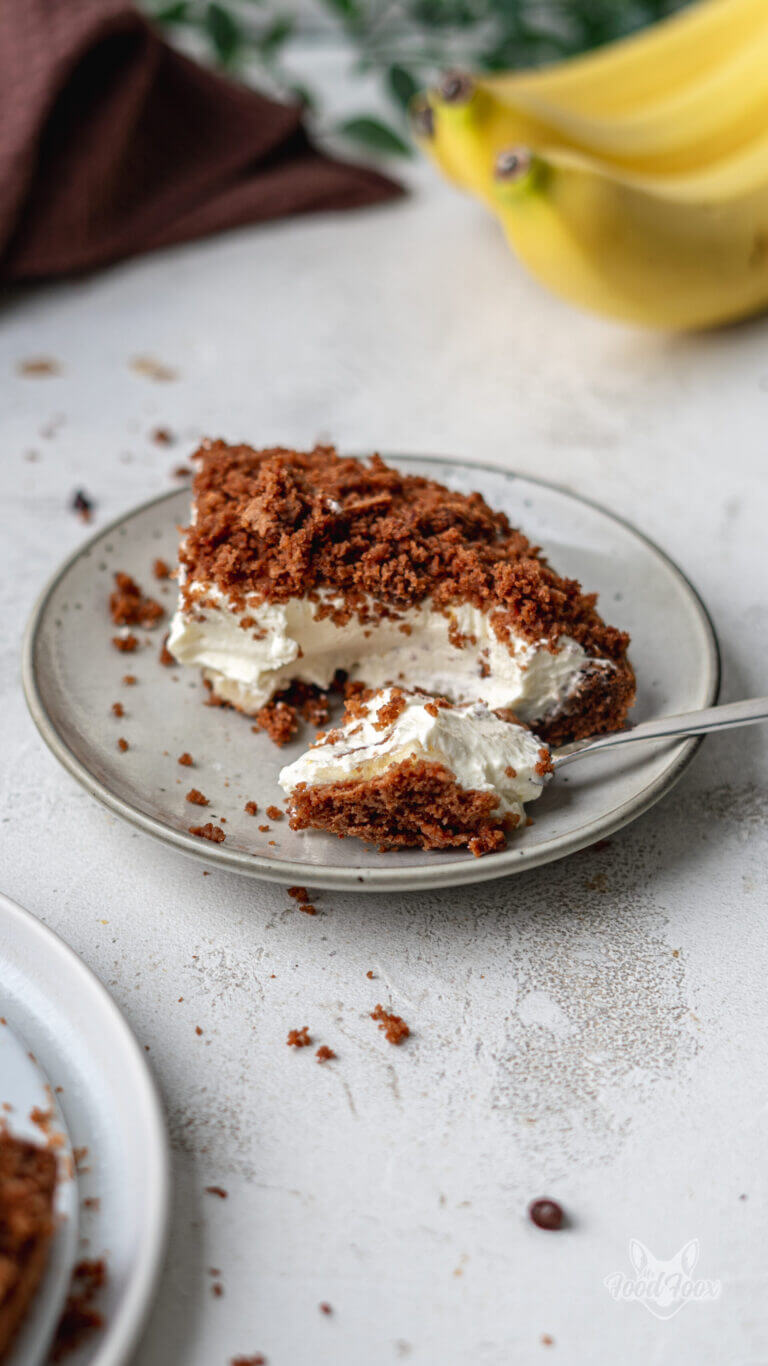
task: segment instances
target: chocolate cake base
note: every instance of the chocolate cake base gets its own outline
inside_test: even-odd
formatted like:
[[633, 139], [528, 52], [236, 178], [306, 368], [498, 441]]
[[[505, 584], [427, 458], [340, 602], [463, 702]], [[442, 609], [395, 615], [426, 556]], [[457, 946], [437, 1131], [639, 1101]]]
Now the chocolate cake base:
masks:
[[406, 760], [369, 780], [354, 779], [311, 787], [303, 783], [295, 788], [288, 803], [291, 829], [317, 828], [342, 837], [354, 836], [376, 844], [382, 851], [405, 847], [418, 847], [428, 850], [468, 847], [476, 857], [505, 847], [505, 823], [493, 812], [499, 803], [495, 793], [463, 789], [444, 765], [418, 760]]

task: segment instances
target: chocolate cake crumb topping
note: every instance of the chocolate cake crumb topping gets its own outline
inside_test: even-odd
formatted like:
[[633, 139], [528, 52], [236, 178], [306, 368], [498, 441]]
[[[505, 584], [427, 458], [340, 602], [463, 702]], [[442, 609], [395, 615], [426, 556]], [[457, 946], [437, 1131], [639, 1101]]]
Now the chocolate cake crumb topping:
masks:
[[103, 1259], [86, 1260], [79, 1262], [74, 1268], [71, 1287], [50, 1353], [50, 1359], [54, 1362], [59, 1362], [72, 1352], [76, 1351], [90, 1334], [104, 1325], [103, 1315], [94, 1306], [94, 1301], [106, 1283], [106, 1265]]
[[206, 440], [197, 453], [199, 468], [194, 481], [197, 522], [187, 529], [181, 555], [188, 581], [215, 585], [237, 603], [250, 599], [279, 602], [329, 587], [343, 600], [342, 614], [390, 614], [429, 599], [439, 608], [465, 601], [491, 613], [498, 634], [513, 632], [531, 640], [547, 639], [554, 647], [559, 636], [566, 633], [594, 655], [623, 660], [629, 637], [602, 622], [595, 609], [595, 596], [582, 593], [579, 584], [556, 575], [503, 513], [493, 511], [478, 493], [460, 494], [421, 476], [400, 474], [374, 455], [368, 462], [339, 457], [332, 447], [318, 447], [307, 453], [276, 447], [262, 451]]

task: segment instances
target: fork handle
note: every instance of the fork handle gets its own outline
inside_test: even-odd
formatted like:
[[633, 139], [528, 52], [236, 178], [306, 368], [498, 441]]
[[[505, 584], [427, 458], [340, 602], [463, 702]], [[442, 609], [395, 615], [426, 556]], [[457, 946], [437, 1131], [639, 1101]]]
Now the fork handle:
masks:
[[559, 768], [585, 755], [623, 744], [649, 740], [700, 735], [768, 721], [768, 696], [716, 706], [693, 712], [646, 721], [626, 730], [590, 739], [578, 741], [554, 751], [552, 756], [555, 767]]

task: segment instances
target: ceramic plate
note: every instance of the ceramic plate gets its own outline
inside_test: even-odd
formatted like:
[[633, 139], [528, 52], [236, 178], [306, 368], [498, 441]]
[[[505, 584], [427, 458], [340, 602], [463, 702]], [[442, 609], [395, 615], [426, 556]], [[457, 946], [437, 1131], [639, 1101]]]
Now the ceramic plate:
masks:
[[[107, 991], [66, 944], [31, 915], [0, 894], [0, 1010], [16, 1040], [23, 1041], [55, 1093], [63, 1127], [79, 1157], [76, 1188], [70, 1181], [66, 1199], [75, 1188], [80, 1203], [80, 1247], [72, 1237], [56, 1254], [55, 1274], [60, 1250], [70, 1268], [76, 1257], [105, 1258], [108, 1279], [97, 1305], [104, 1315], [104, 1328], [90, 1335], [74, 1359], [88, 1366], [118, 1366], [130, 1358], [155, 1291], [163, 1256], [168, 1214], [168, 1159], [165, 1127], [156, 1091], [142, 1052]], [[46, 1342], [58, 1316], [42, 1293], [34, 1299], [26, 1326], [8, 1366], [33, 1366], [45, 1359]], [[17, 1132], [16, 1116], [28, 1111], [26, 1088], [34, 1083], [4, 1069], [0, 1077], [3, 1101], [11, 1083], [19, 1089], [19, 1108], [8, 1116], [10, 1127]]]
[[[701, 742], [690, 740], [621, 748], [570, 767], [533, 807], [534, 824], [514, 836], [504, 852], [476, 859], [469, 853], [410, 851], [380, 853], [356, 840], [342, 840], [317, 832], [290, 832], [287, 821], [271, 822], [262, 814], [269, 804], [283, 804], [277, 773], [306, 747], [307, 733], [280, 751], [236, 712], [202, 705], [205, 694], [195, 671], [158, 664], [159, 633], [140, 632], [142, 647], [134, 654], [119, 654], [112, 645], [107, 601], [115, 570], [125, 570], [172, 609], [176, 587], [153, 582], [151, 567], [156, 556], [175, 562], [177, 529], [188, 517], [189, 491], [185, 488], [146, 503], [96, 535], [63, 565], [36, 605], [26, 636], [23, 673], [28, 704], [42, 735], [57, 757], [91, 793], [133, 824], [199, 859], [269, 880], [323, 887], [379, 890], [456, 885], [502, 876], [567, 855], [605, 836], [643, 812], [669, 790]], [[438, 459], [389, 457], [408, 472], [424, 473], [464, 492], [477, 489], [547, 552], [556, 569], [599, 592], [603, 617], [632, 633], [631, 656], [639, 678], [635, 721], [704, 707], [716, 701], [719, 683], [718, 646], [705, 608], [680, 570], [638, 531], [599, 507], [558, 488], [497, 469]], [[225, 818], [226, 841], [217, 846], [188, 834], [189, 825]], [[204, 812], [184, 802], [190, 786], [201, 788], [211, 803]], [[257, 819], [243, 813], [244, 801], [256, 800], [262, 813]], [[195, 768], [179, 768], [176, 758], [186, 750], [194, 756]], [[117, 721], [110, 712], [115, 700], [124, 703], [125, 717]], [[135, 688], [120, 684], [126, 672], [139, 678]], [[117, 751], [118, 736], [130, 743], [127, 753]]]

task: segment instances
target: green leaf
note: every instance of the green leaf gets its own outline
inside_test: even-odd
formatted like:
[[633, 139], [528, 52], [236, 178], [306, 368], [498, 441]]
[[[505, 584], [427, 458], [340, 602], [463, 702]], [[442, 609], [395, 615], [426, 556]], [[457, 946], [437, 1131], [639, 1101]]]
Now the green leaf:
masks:
[[361, 116], [347, 120], [338, 125], [338, 131], [346, 137], [376, 151], [389, 155], [412, 156], [412, 148], [390, 127], [378, 119], [368, 116]]
[[413, 98], [419, 91], [419, 85], [410, 72], [400, 64], [392, 64], [387, 74], [387, 81], [390, 89], [395, 98], [404, 109], [408, 109]]
[[293, 18], [285, 17], [277, 17], [260, 37], [257, 42], [258, 49], [264, 58], [274, 56], [293, 32], [295, 25]]
[[205, 28], [220, 62], [225, 65], [231, 62], [242, 45], [243, 37], [241, 29], [232, 12], [216, 1], [208, 4], [205, 14]]
[[356, 0], [324, 0], [326, 6], [345, 21], [351, 23], [356, 23], [362, 18], [363, 12], [361, 7]]
[[189, 11], [189, 5], [188, 0], [177, 0], [177, 3], [172, 3], [153, 13], [152, 17], [155, 22], [159, 24], [171, 24], [182, 23], [187, 20]]

